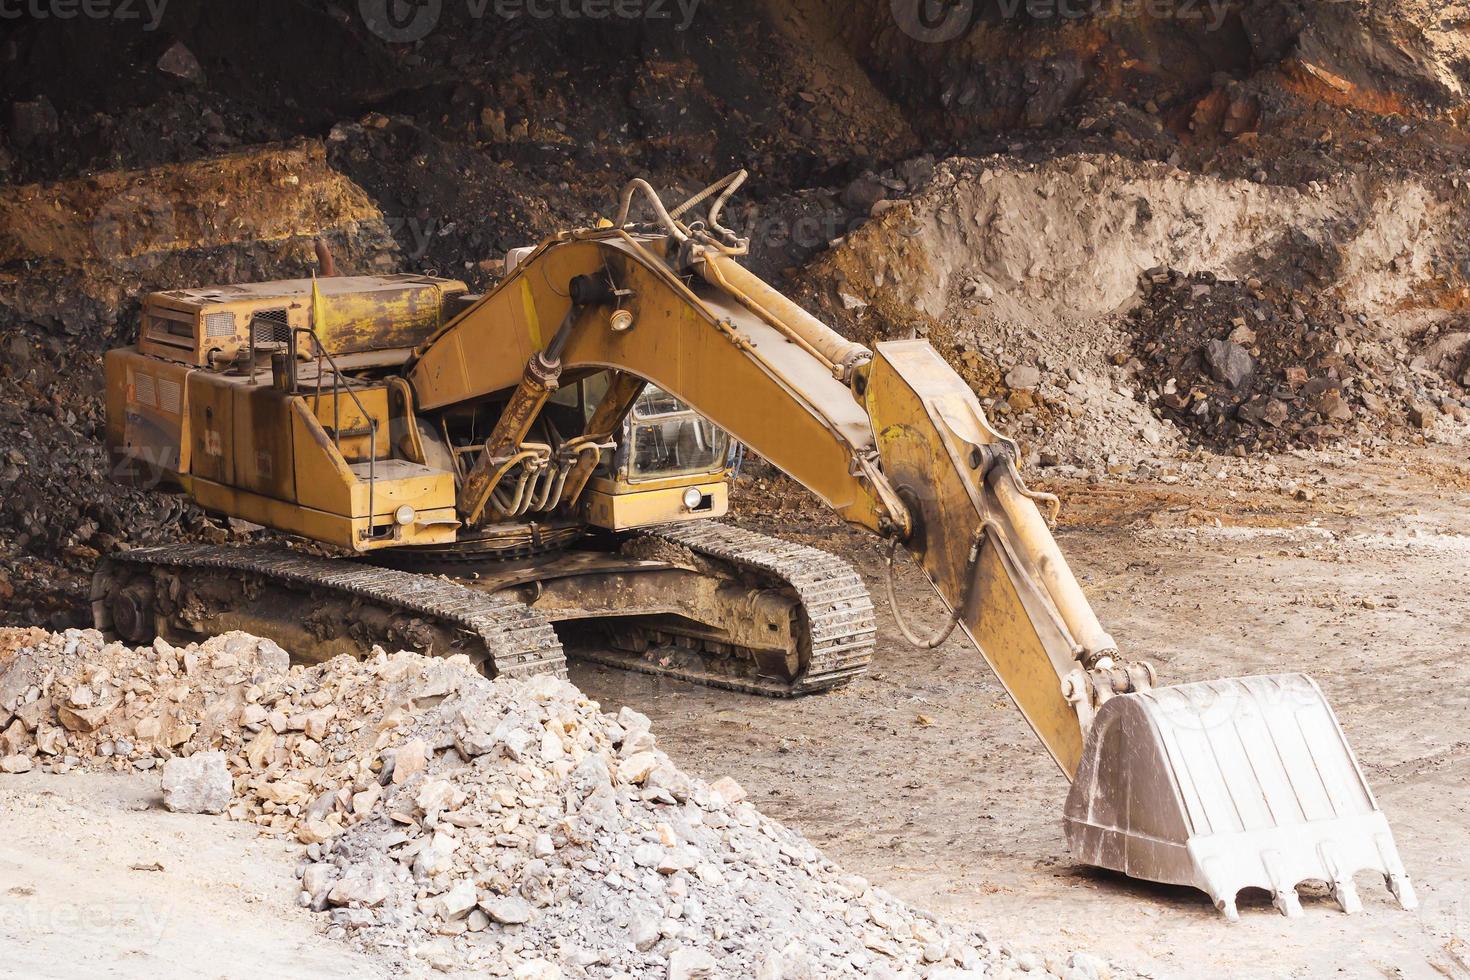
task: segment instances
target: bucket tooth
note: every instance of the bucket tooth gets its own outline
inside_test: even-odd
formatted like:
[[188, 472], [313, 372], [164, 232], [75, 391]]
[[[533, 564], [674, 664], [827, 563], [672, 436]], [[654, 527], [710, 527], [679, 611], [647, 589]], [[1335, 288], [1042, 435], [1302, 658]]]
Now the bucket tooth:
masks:
[[1327, 872], [1327, 879], [1332, 895], [1344, 913], [1354, 914], [1362, 910], [1362, 906], [1351, 875], [1345, 869], [1339, 858], [1335, 844], [1324, 843], [1319, 847], [1322, 863]]
[[1301, 918], [1304, 914], [1299, 897], [1293, 886], [1287, 886], [1273, 891], [1273, 904], [1286, 918]]
[[1295, 878], [1287, 873], [1282, 855], [1275, 850], [1261, 854], [1261, 861], [1271, 882], [1272, 898], [1273, 904], [1286, 918], [1298, 918], [1304, 915], [1295, 887], [1297, 882]]
[[1375, 839], [1386, 884], [1390, 891], [1403, 909], [1412, 910], [1418, 907], [1417, 897], [1408, 874], [1405, 870], [1391, 835], [1385, 834]]
[[1417, 897], [1410, 880], [1406, 874], [1385, 875], [1389, 889], [1399, 903], [1401, 908], [1408, 910], [1415, 910], [1418, 906]]
[[1356, 914], [1362, 910], [1361, 900], [1352, 881], [1348, 880], [1332, 884], [1332, 895], [1345, 914]]
[[1352, 877], [1361, 870], [1377, 870], [1406, 910], [1417, 904], [1389, 828], [1336, 719], [1317, 686], [1305, 675], [1291, 674], [1205, 682], [1116, 696], [1102, 705], [1090, 726], [1064, 815], [1064, 826], [1075, 859], [1142, 879], [1198, 887], [1232, 921], [1238, 914], [1234, 897], [1247, 886], [1269, 890], [1278, 909], [1290, 918], [1303, 914], [1295, 885], [1308, 880], [1325, 880], [1344, 912], [1362, 908]]

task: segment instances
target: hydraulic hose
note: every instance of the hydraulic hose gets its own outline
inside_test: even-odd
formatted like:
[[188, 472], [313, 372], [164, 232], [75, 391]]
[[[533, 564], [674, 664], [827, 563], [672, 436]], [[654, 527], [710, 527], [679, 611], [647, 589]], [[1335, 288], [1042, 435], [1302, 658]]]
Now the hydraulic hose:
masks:
[[626, 184], [621, 195], [619, 213], [614, 227], [623, 228], [627, 226], [632, 200], [635, 193], [641, 191], [648, 199], [661, 223], [671, 236], [681, 243], [689, 240], [688, 232], [668, 211], [654, 188], [643, 178], [635, 178]]

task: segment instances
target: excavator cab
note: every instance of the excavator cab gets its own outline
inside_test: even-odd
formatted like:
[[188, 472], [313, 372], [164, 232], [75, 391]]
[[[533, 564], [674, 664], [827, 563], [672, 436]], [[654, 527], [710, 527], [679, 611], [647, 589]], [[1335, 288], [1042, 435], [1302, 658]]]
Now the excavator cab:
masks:
[[[627, 410], [616, 435], [603, 450], [577, 505], [583, 518], [590, 525], [616, 531], [706, 517], [722, 517], [728, 510], [728, 479], [734, 447], [728, 434], [658, 385], [646, 384]], [[602, 371], [561, 386], [547, 401], [541, 417], [558, 433], [584, 433], [610, 392], [612, 372]]]
[[[615, 448], [604, 451], [594, 477], [632, 485], [690, 477], [696, 482], [721, 477], [730, 464], [734, 448], [728, 434], [671, 394], [649, 383], [634, 401], [624, 421]], [[609, 372], [604, 371], [563, 387], [549, 398], [542, 415], [554, 421], [561, 431], [582, 431], [608, 392]]]
[[621, 469], [627, 481], [635, 483], [691, 476], [708, 476], [723, 472], [729, 460], [729, 439], [725, 433], [673, 396], [654, 386], [649, 386], [634, 404], [625, 426], [625, 460]]

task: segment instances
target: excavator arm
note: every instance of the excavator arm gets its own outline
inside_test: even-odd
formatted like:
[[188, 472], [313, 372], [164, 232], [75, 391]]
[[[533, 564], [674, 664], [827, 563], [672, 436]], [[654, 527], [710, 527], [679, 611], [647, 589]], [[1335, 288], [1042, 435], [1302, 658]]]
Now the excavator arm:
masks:
[[[1233, 918], [1238, 888], [1254, 885], [1271, 889], [1287, 915], [1299, 911], [1293, 886], [1304, 878], [1327, 880], [1344, 909], [1357, 907], [1352, 872], [1378, 869], [1407, 908], [1414, 898], [1385, 821], [1326, 701], [1306, 677], [1289, 675], [1155, 689], [1152, 667], [1120, 657], [1055, 542], [1039, 503], [1055, 509], [1056, 499], [1030, 491], [1018, 472], [1016, 446], [990, 426], [973, 391], [926, 341], [881, 342], [871, 351], [837, 334], [737, 263], [746, 246], [717, 221], [738, 177], [694, 198], [696, 204], [723, 189], [703, 223], [681, 221], [690, 204], [670, 212], [644, 182], [630, 184], [614, 227], [563, 234], [526, 255], [496, 290], [440, 330], [418, 349], [408, 376], [421, 411], [500, 397], [510, 402], [483, 455], [486, 464], [461, 486], [460, 514], [469, 524], [481, 519], [499, 460], [514, 458], [516, 437], [562, 376], [606, 370], [657, 384], [748, 445], [850, 522], [881, 535], [916, 561], [950, 612], [951, 622], [932, 638], [914, 637], [895, 602], [893, 611], [910, 640], [932, 649], [958, 627], [984, 657], [1062, 772], [1074, 783], [1065, 814], [1067, 834], [1079, 859], [1148, 879], [1198, 886]], [[648, 227], [628, 224], [629, 203], [641, 191], [657, 217]]]
[[[1058, 765], [1070, 778], [1080, 762], [1082, 743], [1077, 710], [1067, 699], [1088, 690], [1087, 671], [1106, 671], [1097, 690], [1129, 691], [1128, 671], [1111, 668], [1116, 647], [1098, 622], [1015, 467], [1015, 446], [990, 427], [974, 394], [925, 341], [883, 342], [872, 353], [815, 320], [719, 251], [692, 258], [683, 275], [668, 260], [680, 243], [610, 231], [554, 243], [534, 253], [496, 293], [425, 345], [410, 376], [420, 407], [431, 410], [515, 388], [514, 398], [542, 396], [548, 365], [538, 357], [552, 338], [545, 325], [571, 323], [556, 365], [562, 373], [611, 368], [652, 382], [686, 402], [798, 481], [849, 521], [900, 543], [916, 559], [964, 632], [976, 643]], [[574, 303], [570, 283], [583, 277], [611, 277], [605, 302]], [[467, 352], [509, 349], [516, 356], [493, 358], [500, 365], [532, 365], [522, 376], [473, 359]], [[621, 309], [632, 314], [631, 325], [616, 331], [612, 316]]]

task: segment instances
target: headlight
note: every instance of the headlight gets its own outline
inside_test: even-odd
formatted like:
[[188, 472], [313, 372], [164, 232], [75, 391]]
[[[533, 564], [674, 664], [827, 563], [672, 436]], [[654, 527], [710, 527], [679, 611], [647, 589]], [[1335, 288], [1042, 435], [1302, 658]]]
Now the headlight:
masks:
[[416, 511], [412, 506], [404, 505], [398, 508], [395, 512], [395, 520], [398, 525], [403, 526], [407, 526], [413, 523], [416, 517]]
[[687, 510], [693, 511], [700, 507], [703, 501], [704, 497], [703, 493], [697, 488], [692, 487], [685, 490], [683, 497], [683, 504]]

